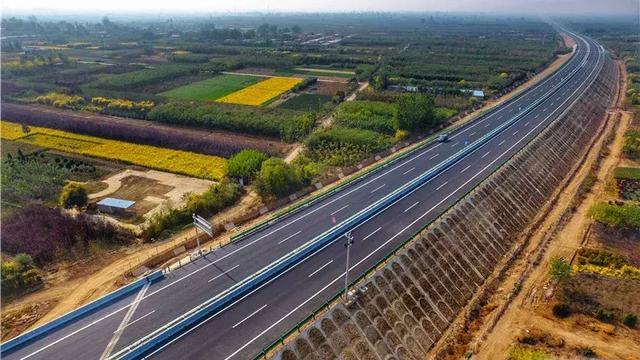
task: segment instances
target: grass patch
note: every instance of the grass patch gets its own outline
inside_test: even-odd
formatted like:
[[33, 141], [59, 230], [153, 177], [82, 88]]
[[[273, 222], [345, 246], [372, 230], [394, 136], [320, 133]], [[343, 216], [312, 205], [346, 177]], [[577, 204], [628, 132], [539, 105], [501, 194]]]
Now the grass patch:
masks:
[[552, 357], [543, 350], [527, 348], [527, 347], [518, 346], [513, 348], [509, 351], [508, 358], [510, 360], [543, 360], [552, 359]]
[[[28, 135], [22, 134], [21, 125], [2, 120], [1, 125], [1, 135], [4, 139], [6, 134], [17, 141], [37, 146], [70, 153], [90, 156], [112, 160], [116, 160], [146, 167], [192, 176], [217, 180], [224, 176], [226, 160], [219, 157], [157, 147], [130, 143], [83, 135], [41, 127], [31, 127]], [[23, 135], [19, 138], [15, 137], [19, 133]]]
[[619, 179], [640, 180], [640, 168], [626, 167], [617, 167], [614, 171], [614, 178]]
[[230, 75], [224, 74], [205, 80], [193, 83], [166, 91], [157, 95], [165, 96], [172, 99], [184, 100], [207, 101], [212, 101], [242, 89], [255, 83], [263, 79], [255, 76], [235, 75]]
[[608, 226], [613, 227], [636, 229], [640, 228], [640, 206], [636, 205], [626, 204], [620, 205], [604, 203], [597, 203], [590, 210], [590, 214], [596, 221]]
[[332, 97], [327, 95], [322, 95], [310, 94], [304, 93], [287, 100], [278, 106], [280, 108], [299, 111], [309, 111], [318, 112], [322, 110], [325, 104], [332, 101]]

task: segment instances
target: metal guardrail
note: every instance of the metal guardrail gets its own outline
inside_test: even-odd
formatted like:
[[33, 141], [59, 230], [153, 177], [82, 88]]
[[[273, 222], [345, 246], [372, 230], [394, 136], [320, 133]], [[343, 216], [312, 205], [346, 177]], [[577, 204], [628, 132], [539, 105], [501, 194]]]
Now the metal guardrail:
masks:
[[585, 60], [557, 85], [512, 118], [462, 149], [426, 172], [360, 211], [341, 223], [317, 236], [281, 258], [185, 313], [116, 353], [109, 359], [136, 359], [149, 352], [200, 321], [204, 317], [223, 308], [280, 273], [305, 259], [312, 254], [339, 237], [349, 230], [392, 205], [437, 175], [463, 159], [519, 120], [547, 99], [567, 82], [584, 66]]
[[[255, 360], [266, 358], [268, 354], [280, 344], [284, 345], [284, 340], [294, 333], [300, 332], [302, 327], [309, 321], [316, 318], [317, 315], [326, 312], [336, 300], [344, 294], [343, 290], [338, 290], [332, 297], [317, 308], [307, 317], [293, 326], [277, 339], [267, 346], [258, 354], [252, 359]], [[349, 283], [349, 287], [353, 286], [372, 275], [377, 270], [380, 265], [385, 263], [394, 256], [418, 235], [433, 223], [429, 222], [416, 231], [404, 241], [398, 245], [387, 255], [375, 264], [368, 268], [365, 272]], [[464, 198], [475, 190], [485, 180], [497, 172], [508, 162], [516, 156], [519, 152], [518, 151], [502, 162], [476, 185], [460, 196], [460, 199]], [[434, 218], [438, 218], [450, 210], [459, 203], [459, 199], [451, 205], [439, 212]], [[524, 148], [538, 137], [534, 137], [527, 142], [523, 147]], [[559, 118], [564, 114], [561, 114], [557, 117]]]
[[147, 283], [152, 283], [164, 277], [162, 271], [157, 271], [116, 290], [81, 307], [71, 311], [41, 326], [14, 338], [0, 345], [1, 353], [3, 356], [30, 342], [38, 339], [55, 330], [67, 325], [81, 317], [97, 310], [129, 294], [142, 287]]
[[[366, 176], [379, 169], [390, 165], [404, 159], [421, 150], [426, 146], [435, 143], [438, 135], [445, 133], [451, 134], [473, 124], [473, 121], [484, 116], [490, 116], [494, 113], [503, 109], [535, 89], [537, 87], [533, 87], [525, 90], [517, 96], [509, 99], [499, 106], [491, 108], [462, 124], [447, 127], [431, 135], [415, 144], [414, 148], [397, 154], [393, 157], [368, 169], [357, 176], [327, 191], [297, 203], [282, 210], [269, 217], [269, 218], [238, 233], [230, 236], [232, 242], [241, 240], [287, 217], [295, 214], [301, 210], [326, 198], [354, 183], [361, 180]], [[539, 85], [541, 85], [558, 75], [562, 68], [550, 76], [544, 79]], [[575, 60], [573, 57], [567, 64]]]

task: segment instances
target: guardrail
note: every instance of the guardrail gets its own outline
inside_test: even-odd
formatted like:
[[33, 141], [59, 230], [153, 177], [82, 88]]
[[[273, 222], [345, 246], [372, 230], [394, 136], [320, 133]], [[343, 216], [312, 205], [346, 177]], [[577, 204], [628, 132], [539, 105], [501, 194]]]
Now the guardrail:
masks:
[[[322, 200], [361, 180], [371, 173], [400, 161], [421, 150], [426, 146], [435, 143], [438, 135], [445, 133], [452, 134], [468, 126], [472, 125], [474, 121], [482, 117], [487, 117], [503, 109], [527, 94], [527, 93], [536, 89], [537, 86], [525, 90], [515, 97], [509, 99], [500, 105], [483, 112], [465, 123], [445, 128], [431, 135], [415, 144], [414, 148], [400, 153], [393, 157], [368, 169], [349, 180], [327, 191], [302, 201], [274, 214], [267, 219], [256, 224], [236, 234], [229, 236], [232, 242], [241, 240], [275, 223], [295, 214], [301, 210]], [[553, 78], [567, 67], [563, 67], [562, 69], [558, 70], [537, 85], [540, 86]], [[568, 65], [576, 59], [572, 59], [564, 65]]]
[[97, 310], [141, 288], [147, 283], [152, 283], [164, 277], [163, 271], [157, 271], [148, 275], [114, 291], [83, 306], [67, 313], [37, 328], [16, 337], [0, 345], [1, 355], [5, 355], [32, 341], [36, 340], [55, 330], [67, 325], [81, 317]]
[[244, 279], [217, 295], [192, 309], [116, 353], [109, 359], [136, 359], [141, 357], [197, 323], [210, 314], [223, 308], [284, 271], [294, 266], [359, 224], [394, 204], [440, 173], [457, 163], [482, 146], [526, 115], [560, 88], [574, 76], [584, 66], [584, 61], [566, 77], [561, 79], [560, 83], [548, 91], [541, 97], [522, 110], [508, 121], [495, 128], [434, 167], [332, 228], [326, 231], [279, 259]]
[[[267, 357], [267, 355], [279, 345], [284, 345], [284, 341], [290, 336], [295, 333], [299, 333], [304, 325], [329, 309], [336, 300], [345, 294], [342, 289], [334, 293], [330, 298], [317, 308], [308, 316], [290, 328], [284, 334], [267, 346], [258, 354], [254, 356], [253, 360], [259, 360]], [[430, 226], [434, 222], [429, 222], [416, 231], [404, 241], [399, 244], [388, 254], [375, 264], [370, 267], [363, 273], [355, 279], [349, 282], [350, 288], [367, 278], [377, 271], [379, 267], [393, 257], [418, 235]], [[492, 171], [483, 178], [478, 184], [462, 194], [459, 199], [463, 199], [475, 190], [485, 180], [497, 172], [520, 152], [516, 152], [508, 158], [503, 161]], [[434, 219], [438, 218], [449, 211], [461, 201], [459, 200], [437, 213]], [[524, 148], [537, 138], [537, 136], [529, 140], [523, 147]], [[558, 116], [559, 119], [575, 103], [575, 99], [571, 105], [563, 113]]]

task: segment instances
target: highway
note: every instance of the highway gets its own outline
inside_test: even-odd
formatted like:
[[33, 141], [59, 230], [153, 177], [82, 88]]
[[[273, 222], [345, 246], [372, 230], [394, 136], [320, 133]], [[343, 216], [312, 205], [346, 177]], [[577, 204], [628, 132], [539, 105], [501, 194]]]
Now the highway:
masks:
[[[279, 219], [269, 226], [167, 274], [164, 279], [58, 330], [3, 356], [7, 359], [95, 359], [113, 356], [129, 345], [297, 248], [318, 235], [335, 226], [456, 153], [469, 144], [523, 112], [535, 101], [543, 100], [518, 120], [484, 145], [352, 230], [356, 242], [351, 249], [350, 272], [354, 278], [382, 259], [399, 244], [430, 222], [532, 139], [576, 99], [581, 95], [598, 73], [604, 59], [603, 49], [590, 39], [574, 35], [578, 45], [573, 58], [554, 74], [514, 99], [452, 133], [448, 142], [427, 144], [406, 157], [370, 173], [333, 194], [297, 212]], [[252, 357], [340, 290], [345, 268], [345, 250], [341, 239], [329, 244], [302, 262], [271, 280], [154, 352], [148, 357], [163, 359], [243, 359]], [[483, 282], [482, 277], [476, 274], [477, 282]]]

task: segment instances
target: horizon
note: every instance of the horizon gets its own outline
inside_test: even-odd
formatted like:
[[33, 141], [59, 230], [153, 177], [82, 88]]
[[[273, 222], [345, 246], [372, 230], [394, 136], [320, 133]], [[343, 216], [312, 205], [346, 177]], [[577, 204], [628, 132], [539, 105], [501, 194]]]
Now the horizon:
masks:
[[105, 5], [73, 0], [63, 0], [56, 2], [56, 6], [51, 6], [51, 2], [38, 0], [6, 0], [2, 6], [2, 17], [36, 14], [47, 14], [59, 16], [115, 14], [113, 15], [226, 15], [248, 14], [329, 13], [466, 13], [493, 15], [567, 15], [590, 16], [614, 16], [627, 15], [631, 17], [640, 13], [640, 2], [633, 0], [620, 0], [604, 2], [596, 0], [568, 0], [559, 2], [552, 0], [517, 1], [503, 0], [491, 0], [487, 1], [459, 0], [449, 2], [408, 0], [391, 3], [381, 0], [344, 2], [336, 0], [313, 1], [302, 4], [298, 1], [288, 0], [265, 1], [249, 0], [231, 4], [212, 4], [208, 1], [196, 0], [185, 0], [179, 3], [171, 2], [159, 4], [151, 0], [141, 0], [131, 6], [129, 2], [122, 0], [114, 0]]

